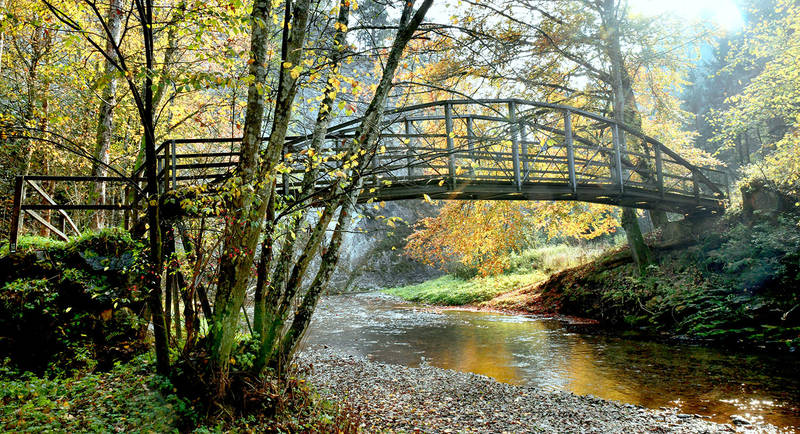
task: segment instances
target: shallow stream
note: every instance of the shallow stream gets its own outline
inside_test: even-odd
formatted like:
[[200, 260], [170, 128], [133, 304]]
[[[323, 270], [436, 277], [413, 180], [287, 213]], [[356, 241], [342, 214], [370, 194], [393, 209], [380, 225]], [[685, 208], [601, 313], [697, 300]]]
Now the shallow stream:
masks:
[[730, 423], [732, 414], [751, 420], [759, 420], [783, 427], [800, 427], [800, 365], [797, 357], [756, 355], [696, 346], [656, 343], [610, 336], [570, 332], [562, 321], [514, 315], [452, 310], [436, 311], [378, 293], [324, 297], [317, 310], [308, 335], [307, 344], [323, 344], [351, 354], [364, 356], [376, 361], [415, 367], [425, 363], [438, 367], [486, 375], [502, 382], [584, 394], [652, 408], [667, 406], [678, 407], [685, 413], [705, 415], [718, 422]]

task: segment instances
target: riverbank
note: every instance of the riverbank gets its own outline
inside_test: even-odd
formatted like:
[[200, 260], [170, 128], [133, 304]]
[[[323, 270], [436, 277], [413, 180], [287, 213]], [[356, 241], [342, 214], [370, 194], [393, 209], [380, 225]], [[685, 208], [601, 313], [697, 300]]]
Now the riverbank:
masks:
[[729, 425], [712, 423], [699, 416], [678, 413], [676, 409], [665, 408], [656, 410], [563, 392], [544, 391], [534, 387], [516, 386], [498, 382], [488, 377], [427, 366], [416, 368], [374, 362], [362, 357], [351, 356], [323, 346], [315, 346], [301, 353], [300, 361], [314, 366], [308, 378], [327, 399], [345, 402], [360, 412], [362, 428], [367, 432], [482, 432], [486, 433], [569, 432], [627, 433], [634, 432], [714, 433], [719, 432], [755, 432], [764, 433], [781, 432], [771, 425]]
[[[650, 240], [654, 260], [645, 273], [640, 273], [626, 248], [618, 247], [579, 265], [552, 271], [547, 278], [520, 280], [518, 286], [481, 287], [494, 281], [511, 282], [510, 276], [503, 275], [469, 280], [448, 277], [410, 287], [388, 289], [384, 292], [412, 301], [438, 305], [459, 305], [467, 308], [511, 313], [585, 318], [596, 322], [605, 328], [647, 336], [717, 345], [735, 345], [757, 350], [792, 352], [800, 348], [800, 234], [797, 230], [798, 216], [786, 214], [750, 220], [738, 215], [701, 223], [686, 223], [695, 233], [679, 241]], [[470, 299], [444, 295], [448, 293], [461, 294], [464, 288], [470, 288], [471, 293], [478, 294]]]
[[477, 276], [477, 270], [461, 265], [451, 267], [450, 273], [418, 284], [390, 288], [382, 290], [387, 294], [397, 296], [409, 301], [442, 306], [470, 306], [476, 308], [485, 308], [504, 309], [504, 307], [490, 305], [491, 300], [503, 295], [525, 288], [533, 287], [545, 280], [555, 272], [587, 263], [602, 254], [611, 245], [580, 246], [561, 244], [530, 249], [517, 253], [510, 254], [508, 258], [508, 268], [498, 275]]

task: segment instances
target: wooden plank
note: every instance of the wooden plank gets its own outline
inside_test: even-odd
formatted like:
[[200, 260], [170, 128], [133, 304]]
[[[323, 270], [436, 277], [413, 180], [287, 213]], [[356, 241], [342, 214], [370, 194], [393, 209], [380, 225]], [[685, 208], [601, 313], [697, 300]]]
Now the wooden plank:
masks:
[[570, 110], [564, 110], [564, 120], [565, 142], [567, 150], [569, 177], [570, 183], [573, 193], [577, 193], [577, 182], [575, 170], [575, 159], [574, 155], [572, 127], [571, 114]]
[[[32, 180], [26, 180], [28, 184], [32, 186], [36, 192], [52, 205], [58, 205], [55, 201], [42, 187], [37, 184]], [[56, 208], [59, 213], [65, 220], [70, 226], [77, 236], [81, 235], [80, 231], [74, 222], [64, 210], [60, 208]]]
[[68, 236], [54, 226], [40, 215], [34, 211], [26, 208], [25, 212], [31, 216], [36, 220], [65, 241], [69, 240]]
[[448, 167], [451, 183], [451, 188], [456, 188], [456, 168], [454, 150], [453, 126], [452, 119], [452, 109], [450, 105], [446, 103], [445, 108], [445, 120], [446, 136], [447, 148], [449, 155]]

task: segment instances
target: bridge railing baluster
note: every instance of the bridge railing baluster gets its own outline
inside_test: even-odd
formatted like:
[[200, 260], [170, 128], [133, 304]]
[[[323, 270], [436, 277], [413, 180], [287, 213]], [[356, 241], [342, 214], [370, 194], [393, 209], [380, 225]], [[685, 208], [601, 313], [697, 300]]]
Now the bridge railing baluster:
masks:
[[567, 160], [569, 175], [569, 181], [570, 187], [573, 193], [577, 193], [577, 182], [575, 168], [575, 161], [573, 137], [571, 113], [569, 110], [564, 110], [564, 120], [565, 142], [567, 153]]
[[664, 185], [663, 168], [662, 153], [660, 145], [656, 144], [653, 144], [655, 156], [658, 188], [660, 197], [663, 199], [664, 197]]
[[445, 122], [446, 138], [448, 157], [448, 168], [451, 186], [454, 189], [456, 185], [456, 173], [455, 154], [454, 137], [452, 117], [452, 104], [445, 104]]
[[528, 178], [530, 170], [529, 167], [528, 144], [525, 126], [523, 122], [519, 122], [519, 128], [520, 144], [522, 163], [522, 175], [521, 182], [524, 182]]
[[477, 161], [475, 153], [475, 147], [473, 127], [473, 118], [470, 116], [466, 118], [466, 119], [468, 156], [470, 161], [470, 166], [469, 173], [471, 177], [475, 177], [475, 166], [477, 165]]
[[176, 144], [173, 139], [170, 143], [171, 161], [171, 165], [172, 187], [173, 189], [177, 188], [176, 180], [177, 176], [177, 163], [176, 148]]
[[514, 183], [518, 191], [521, 191], [522, 186], [520, 168], [519, 137], [519, 131], [516, 113], [516, 103], [512, 101], [508, 103], [509, 119], [511, 136], [512, 152], [512, 159]]
[[621, 149], [621, 142], [620, 131], [618, 125], [614, 122], [612, 133], [614, 151], [615, 159], [615, 173], [619, 188], [620, 193], [624, 193], [624, 171], [622, 166]]

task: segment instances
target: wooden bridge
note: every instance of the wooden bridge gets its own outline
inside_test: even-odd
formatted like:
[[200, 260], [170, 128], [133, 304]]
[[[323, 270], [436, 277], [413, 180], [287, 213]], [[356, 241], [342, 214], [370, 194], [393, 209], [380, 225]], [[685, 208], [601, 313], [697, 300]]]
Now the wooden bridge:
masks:
[[[426, 195], [435, 199], [528, 200], [573, 200], [689, 214], [723, 212], [728, 185], [727, 172], [712, 168], [695, 166], [660, 142], [634, 129], [602, 116], [566, 106], [511, 99], [489, 100], [447, 100], [389, 110], [384, 115], [377, 151], [362, 169], [364, 183], [360, 201], [422, 198]], [[138, 195], [127, 193], [132, 190], [142, 191], [141, 169], [129, 177], [43, 176], [17, 177], [10, 234], [10, 248], [15, 249], [23, 215], [28, 215], [60, 238], [67, 239], [69, 231], [80, 235], [80, 226], [87, 223], [91, 213], [103, 210], [117, 214], [117, 220], [127, 222], [122, 212], [138, 209]], [[160, 190], [165, 192], [192, 185], [209, 184], [229, 176], [238, 163], [240, 138], [220, 139], [179, 139], [166, 141], [157, 149]], [[341, 162], [335, 158], [347, 140], [352, 140], [361, 119], [355, 119], [330, 128], [323, 147], [314, 151], [322, 160], [314, 188], [322, 189], [339, 180]], [[278, 188], [281, 195], [298, 190], [304, 170], [301, 158], [292, 158], [308, 152], [310, 134], [287, 137], [284, 163], [293, 169], [284, 176]], [[93, 182], [105, 182], [111, 199], [102, 204], [85, 203], [87, 195], [77, 191]], [[51, 192], [63, 188], [70, 191], [59, 202], [41, 186], [41, 182], [51, 183]], [[59, 225], [39, 214], [41, 210], [55, 211]]]

